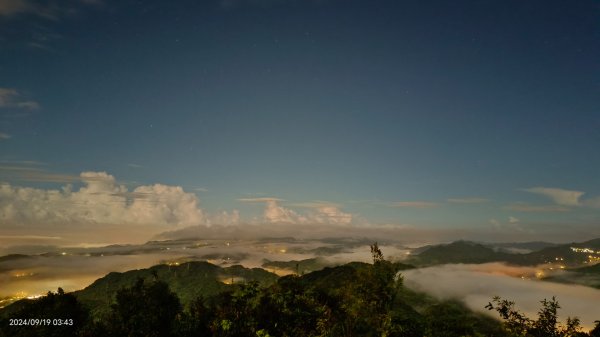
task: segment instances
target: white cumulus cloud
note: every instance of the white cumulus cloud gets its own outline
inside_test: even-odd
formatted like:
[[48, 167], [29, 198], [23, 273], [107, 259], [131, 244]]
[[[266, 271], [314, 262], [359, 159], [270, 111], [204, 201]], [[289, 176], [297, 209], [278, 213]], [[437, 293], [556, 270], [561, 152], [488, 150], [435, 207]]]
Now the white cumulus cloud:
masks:
[[257, 202], [265, 204], [262, 220], [267, 223], [305, 224], [351, 224], [353, 219], [353, 214], [343, 212], [338, 205], [330, 203], [320, 202], [313, 202], [309, 203], [295, 204], [296, 206], [310, 209], [309, 211], [300, 213], [292, 209], [279, 204], [284, 200], [277, 198], [245, 198], [237, 200], [244, 202]]
[[263, 213], [263, 217], [266, 222], [273, 223], [307, 223], [307, 218], [300, 215], [294, 211], [290, 209], [283, 207], [279, 205], [277, 200], [273, 199], [265, 201], [265, 208]]
[[523, 189], [523, 191], [541, 195], [549, 198], [554, 201], [554, 203], [560, 206], [572, 206], [585, 207], [600, 208], [600, 197], [591, 198], [583, 199], [582, 196], [586, 193], [582, 191], [569, 190], [557, 188], [537, 187], [530, 188]]
[[219, 212], [211, 216], [208, 221], [210, 224], [221, 225], [238, 225], [240, 222], [240, 215], [239, 211], [234, 209], [234, 210], [230, 212], [224, 211]]
[[113, 176], [103, 172], [84, 172], [79, 176], [84, 185], [74, 192], [72, 185], [65, 185], [61, 190], [55, 189], [42, 189], [14, 186], [7, 184], [0, 185], [0, 219], [3, 224], [68, 224], [89, 223], [126, 224], [169, 225], [179, 226], [203, 224], [205, 220], [205, 216], [199, 206], [199, 201], [195, 194], [185, 192], [182, 187], [159, 184], [139, 186], [131, 191], [123, 185], [118, 184]]
[[579, 191], [567, 190], [558, 188], [536, 187], [525, 189], [522, 191], [524, 191], [545, 196], [553, 200], [556, 204], [566, 206], [580, 206], [580, 197], [586, 193]]

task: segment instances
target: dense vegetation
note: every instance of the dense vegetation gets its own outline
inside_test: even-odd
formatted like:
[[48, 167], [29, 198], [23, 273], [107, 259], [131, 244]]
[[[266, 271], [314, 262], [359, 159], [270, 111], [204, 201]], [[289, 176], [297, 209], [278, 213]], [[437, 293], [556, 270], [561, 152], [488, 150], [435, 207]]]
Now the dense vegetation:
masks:
[[[245, 281], [228, 286], [222, 283], [219, 290], [210, 275], [221, 277], [221, 268], [208, 264], [196, 263], [179, 267], [177, 278], [164, 265], [136, 272], [110, 274], [89, 287], [94, 290], [77, 294], [58, 291], [36, 300], [23, 302], [13, 307], [12, 312], [0, 320], [0, 336], [216, 336], [220, 337], [315, 336], [386, 336], [429, 337], [476, 336], [510, 336], [537, 337], [600, 336], [600, 325], [588, 335], [580, 331], [577, 319], [569, 319], [564, 327], [556, 321], [556, 310], [560, 307], [554, 299], [542, 303], [543, 307], [537, 320], [531, 320], [514, 309], [514, 303], [496, 298], [487, 307], [499, 311], [504, 324], [482, 315], [473, 313], [454, 301], [439, 302], [423, 294], [413, 292], [402, 286], [402, 280], [398, 272], [409, 267], [387, 261], [376, 244], [371, 247], [373, 264], [353, 263], [301, 275], [289, 275], [269, 282], [270, 274], [238, 267], [226, 270], [229, 275], [245, 275]], [[73, 318], [73, 325], [37, 325], [9, 326], [9, 318], [49, 318]], [[196, 282], [197, 296], [191, 298], [190, 292], [183, 292], [182, 278], [188, 282]], [[111, 300], [106, 305], [95, 300], [101, 295]], [[111, 289], [118, 284], [118, 290], [101, 294], [102, 289]]]
[[485, 307], [490, 310], [496, 310], [504, 321], [504, 329], [509, 336], [538, 337], [582, 337], [587, 336], [600, 337], [600, 321], [596, 321], [596, 327], [588, 334], [581, 331], [579, 319], [568, 317], [564, 326], [557, 319], [557, 312], [560, 306], [554, 297], [550, 300], [545, 299], [541, 301], [542, 307], [539, 311], [537, 320], [532, 319], [515, 309], [515, 302], [502, 299], [497, 296]]

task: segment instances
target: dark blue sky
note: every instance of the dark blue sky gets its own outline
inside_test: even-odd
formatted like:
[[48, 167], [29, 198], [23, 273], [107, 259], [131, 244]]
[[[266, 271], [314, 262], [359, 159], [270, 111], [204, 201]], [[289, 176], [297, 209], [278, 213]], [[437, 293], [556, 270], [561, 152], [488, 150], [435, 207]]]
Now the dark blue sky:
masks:
[[[106, 171], [131, 188], [156, 183], [181, 186], [185, 191], [197, 193], [205, 212], [239, 209], [245, 221], [260, 215], [263, 207], [239, 198], [269, 197], [285, 199], [276, 205], [302, 212], [297, 204], [320, 201], [371, 223], [389, 223], [439, 227], [501, 227], [537, 230], [544, 224], [592, 227], [600, 220], [600, 3], [596, 1], [393, 1], [342, 0], [76, 1], [36, 2], [32, 0], [5, 0], [0, 8], [0, 159], [4, 162], [0, 178], [13, 186], [29, 186], [46, 189], [65, 184], [53, 175], [76, 175], [84, 171]], [[33, 167], [48, 179], [21, 174]]]

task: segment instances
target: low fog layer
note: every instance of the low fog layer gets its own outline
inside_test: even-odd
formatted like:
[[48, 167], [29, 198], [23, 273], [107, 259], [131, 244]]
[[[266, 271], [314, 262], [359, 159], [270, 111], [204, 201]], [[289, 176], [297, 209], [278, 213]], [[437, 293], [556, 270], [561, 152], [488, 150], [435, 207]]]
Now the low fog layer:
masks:
[[406, 286], [414, 290], [426, 292], [440, 299], [457, 299], [465, 302], [467, 306], [473, 310], [485, 312], [497, 317], [496, 312], [490, 312], [483, 307], [496, 295], [516, 302], [517, 308], [531, 317], [537, 317], [537, 312], [541, 307], [540, 301], [545, 298], [549, 299], [555, 296], [561, 306], [559, 317], [564, 321], [567, 316], [576, 316], [580, 318], [584, 327], [590, 330], [594, 325], [594, 321], [600, 319], [600, 290], [583, 286], [562, 284], [537, 280], [535, 276], [540, 270], [534, 267], [514, 267], [499, 263], [490, 263], [479, 265], [467, 265], [463, 264], [439, 266], [406, 271], [402, 272]]
[[[299, 240], [291, 238], [248, 240], [190, 240], [152, 242], [142, 245], [132, 245], [89, 248], [65, 248], [40, 255], [25, 257], [6, 257], [0, 260], [0, 298], [6, 297], [39, 295], [63, 287], [67, 292], [84, 288], [95, 280], [113, 271], [122, 272], [134, 269], [147, 268], [160, 263], [195, 261], [205, 261], [222, 266], [240, 264], [246, 267], [262, 267], [265, 261], [282, 261], [301, 260], [319, 257], [324, 264], [341, 264], [353, 261], [368, 262], [372, 260], [368, 240], [335, 239], [313, 240]], [[409, 250], [397, 245], [381, 244], [387, 256], [393, 259], [402, 259]], [[279, 275], [290, 274], [293, 270], [268, 268]]]
[[[253, 239], [244, 238], [256, 236], [254, 231], [247, 233], [239, 229], [228, 232], [215, 228], [215, 232], [204, 231], [206, 239], [189, 239], [150, 242], [142, 245], [127, 245], [86, 248], [77, 247], [69, 248], [44, 247], [46, 254], [23, 257], [8, 256], [0, 259], [0, 299], [7, 297], [12, 298], [43, 294], [61, 287], [68, 291], [82, 289], [97, 279], [112, 271], [123, 272], [128, 270], [145, 268], [162, 263], [194, 261], [205, 261], [222, 266], [240, 264], [246, 267], [262, 267], [266, 261], [298, 261], [317, 257], [322, 265], [342, 264], [353, 261], [372, 262], [369, 244], [375, 241], [370, 238], [354, 239], [335, 237], [319, 239], [303, 239], [291, 237]], [[403, 271], [406, 285], [413, 289], [426, 292], [438, 298], [454, 298], [464, 301], [471, 309], [490, 313], [484, 307], [494, 295], [517, 301], [518, 308], [534, 317], [540, 306], [539, 300], [556, 296], [562, 307], [560, 313], [562, 320], [567, 316], [578, 316], [586, 328], [591, 328], [595, 319], [600, 319], [600, 310], [596, 307], [600, 300], [600, 290], [581, 286], [561, 284], [536, 280], [540, 276], [566, 276], [567, 272], [557, 271], [555, 275], [548, 275], [547, 268], [540, 274], [543, 268], [510, 266], [500, 263], [490, 263], [477, 265], [448, 265]], [[387, 259], [400, 261], [406, 258], [414, 246], [391, 241], [380, 240], [379, 244]], [[270, 266], [266, 269], [279, 275], [290, 274], [293, 270]], [[184, 233], [179, 232], [162, 235], [173, 239]], [[216, 237], [228, 237], [236, 239], [220, 239]], [[322, 230], [318, 235], [326, 236]]]

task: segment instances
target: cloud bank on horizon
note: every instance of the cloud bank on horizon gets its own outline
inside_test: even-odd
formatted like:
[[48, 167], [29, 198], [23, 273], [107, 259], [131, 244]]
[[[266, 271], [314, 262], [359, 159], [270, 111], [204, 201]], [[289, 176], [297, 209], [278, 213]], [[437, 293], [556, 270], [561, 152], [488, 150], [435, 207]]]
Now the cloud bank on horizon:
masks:
[[[82, 172], [78, 178], [84, 185], [74, 191], [72, 183], [65, 185], [60, 189], [47, 189], [15, 186], [5, 183], [0, 185], [0, 219], [4, 224], [21, 225], [45, 224], [52, 225], [67, 225], [84, 223], [162, 226], [168, 228], [210, 224], [229, 225], [239, 224], [241, 220], [239, 210], [223, 211], [208, 215], [200, 206], [200, 201], [196, 194], [186, 191], [180, 186], [171, 186], [162, 184], [142, 185], [129, 190], [125, 185], [118, 183], [115, 177], [105, 172]], [[352, 223], [353, 215], [342, 211], [337, 204], [325, 203], [316, 203], [309, 205], [310, 211], [301, 213], [280, 205], [281, 198], [245, 198], [238, 201], [265, 204], [262, 218], [252, 220], [256, 222], [275, 224], [339, 224], [346, 225]], [[61, 178], [72, 182], [77, 177], [57, 176], [52, 175], [52, 180]]]
[[[163, 232], [174, 231], [190, 227], [193, 233], [204, 231], [211, 226], [247, 227], [244, 235], [252, 237], [265, 232], [286, 236], [304, 235], [308, 233], [337, 236], [336, 232], [367, 237], [380, 237], [377, 232], [412, 240], [428, 240], [434, 242], [462, 239], [473, 240], [556, 240], [583, 240], [595, 234], [584, 228], [581, 232], [574, 232], [568, 227], [544, 224], [543, 228], [534, 228], [520, 217], [512, 215], [484, 220], [480, 226], [464, 226], [449, 228], [411, 224], [398, 221], [389, 223], [373, 223], [356, 213], [345, 211], [340, 204], [323, 201], [299, 202], [294, 203], [275, 197], [256, 197], [238, 198], [237, 201], [247, 205], [255, 204], [263, 207], [262, 215], [254, 216], [243, 213], [238, 209], [208, 211], [203, 207], [196, 193], [186, 191], [183, 187], [157, 183], [130, 187], [118, 182], [114, 176], [104, 172], [89, 171], [76, 175], [48, 173], [41, 163], [3, 162], [0, 171], [10, 173], [13, 179], [36, 182], [65, 183], [61, 188], [45, 188], [24, 187], [9, 183], [0, 183], [0, 221], [5, 230], [13, 230], [1, 240], [12, 240], [12, 246], [28, 243], [57, 245], [80, 242], [124, 243], [129, 239], [136, 241], [148, 239]], [[547, 206], [519, 205], [526, 212], [535, 207], [562, 207], [566, 213], [576, 207], [593, 206], [593, 199], [581, 200], [582, 192], [539, 187], [523, 190], [555, 199], [556, 205]], [[426, 209], [437, 209], [447, 207], [469, 207], [474, 204], [490, 204], [489, 200], [482, 198], [465, 198], [461, 199], [449, 199], [444, 202], [415, 201], [379, 202], [374, 204], [388, 208], [399, 208], [426, 214]], [[563, 235], [566, 230], [572, 235], [567, 239]], [[311, 229], [300, 230], [299, 224]], [[518, 212], [519, 208], [504, 207]], [[322, 231], [314, 230], [321, 225]], [[95, 240], [90, 240], [90, 236], [96, 236]]]

